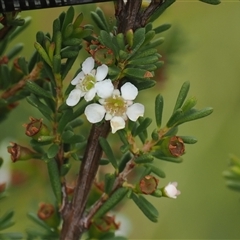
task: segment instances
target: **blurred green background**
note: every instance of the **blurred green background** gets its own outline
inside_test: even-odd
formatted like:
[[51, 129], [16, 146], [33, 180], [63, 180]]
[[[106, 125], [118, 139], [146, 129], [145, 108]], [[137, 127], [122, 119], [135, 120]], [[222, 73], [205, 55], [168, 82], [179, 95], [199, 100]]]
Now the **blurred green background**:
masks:
[[[164, 34], [166, 42], [162, 45], [160, 51], [165, 51], [167, 60], [164, 75], [165, 80], [155, 86], [155, 90], [143, 92], [138, 99], [146, 105], [146, 115], [153, 115], [154, 103], [153, 96], [160, 92], [164, 96], [165, 104], [164, 116], [165, 122], [171, 114], [177, 94], [183, 82], [189, 80], [191, 84], [189, 95], [198, 97], [198, 108], [209, 106], [214, 107], [214, 113], [208, 117], [195, 122], [187, 123], [180, 128], [179, 135], [192, 135], [198, 138], [198, 143], [194, 145], [187, 145], [183, 163], [179, 164], [156, 161], [164, 170], [167, 177], [159, 182], [161, 187], [172, 181], [177, 181], [182, 194], [175, 200], [162, 198], [158, 199], [149, 197], [148, 199], [156, 205], [160, 214], [158, 223], [149, 222], [135, 205], [130, 201], [120, 209], [121, 214], [130, 220], [129, 238], [134, 239], [240, 239], [240, 194], [226, 188], [222, 173], [228, 167], [228, 156], [230, 152], [240, 156], [240, 142], [239, 138], [240, 130], [240, 6], [239, 1], [223, 1], [219, 6], [213, 6], [193, 0], [191, 1], [178, 1], [171, 6], [155, 24], [172, 23], [172, 28]], [[16, 210], [15, 219], [17, 223], [10, 229], [23, 232], [25, 228], [33, 224], [26, 217], [27, 210], [36, 211], [39, 201], [51, 201], [52, 196], [48, 186], [48, 178], [44, 164], [39, 162], [37, 166], [31, 162], [23, 162], [10, 165], [14, 172], [13, 185], [9, 189], [9, 197], [0, 203], [0, 214], [5, 209], [11, 208]], [[33, 20], [30, 26], [16, 42], [23, 41], [26, 47], [23, 54], [28, 59], [34, 49], [33, 44], [37, 30], [47, 31], [51, 32], [52, 21], [66, 8], [51, 9], [22, 12], [22, 17], [31, 16]], [[0, 140], [2, 146], [10, 141], [27, 142], [22, 124], [28, 121], [28, 116], [41, 116], [24, 102], [0, 127]], [[86, 21], [90, 20], [88, 12], [96, 7], [92, 5], [77, 6], [75, 11], [83, 11]], [[106, 10], [113, 10], [112, 3], [98, 4]], [[3, 149], [1, 155], [8, 156]], [[114, 17], [110, 13], [109, 22]]]

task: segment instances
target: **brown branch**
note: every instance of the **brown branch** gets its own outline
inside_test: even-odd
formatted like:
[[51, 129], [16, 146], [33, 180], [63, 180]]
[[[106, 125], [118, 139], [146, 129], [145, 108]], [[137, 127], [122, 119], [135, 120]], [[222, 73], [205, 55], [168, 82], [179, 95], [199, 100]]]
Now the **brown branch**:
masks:
[[93, 124], [87, 145], [81, 166], [72, 202], [66, 204], [62, 212], [64, 221], [61, 234], [61, 240], [78, 240], [81, 235], [85, 230], [80, 224], [80, 221], [83, 216], [89, 193], [94, 179], [98, 169], [100, 159], [102, 155], [102, 149], [98, 141], [100, 136], [106, 138], [110, 130], [109, 122], [105, 122], [98, 126]]
[[102, 195], [100, 199], [93, 205], [88, 214], [81, 222], [81, 225], [83, 225], [85, 229], [88, 229], [91, 223], [91, 220], [92, 218], [95, 214], [101, 207], [104, 203], [117, 189], [121, 187], [126, 180], [128, 174], [133, 170], [135, 166], [134, 159], [136, 157], [133, 157], [126, 165], [124, 169], [118, 176], [115, 181], [113, 188], [111, 192], [108, 196], [104, 193]]
[[12, 96], [13, 96], [22, 89], [23, 89], [25, 85], [28, 80], [34, 81], [34, 80], [38, 79], [39, 75], [40, 72], [43, 67], [43, 63], [42, 62], [38, 62], [33, 69], [30, 74], [26, 76], [18, 82], [15, 85], [4, 92], [2, 93], [1, 98], [3, 99], [7, 99]]

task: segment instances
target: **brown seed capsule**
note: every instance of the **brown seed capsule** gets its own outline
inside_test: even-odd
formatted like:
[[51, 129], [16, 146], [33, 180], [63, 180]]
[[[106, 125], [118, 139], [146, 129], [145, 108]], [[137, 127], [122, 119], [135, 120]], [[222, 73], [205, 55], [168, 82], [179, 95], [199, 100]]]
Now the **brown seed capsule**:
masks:
[[174, 136], [170, 139], [168, 147], [171, 154], [176, 157], [179, 157], [183, 155], [185, 151], [185, 148], [183, 140], [179, 137], [178, 136]]
[[139, 187], [142, 193], [147, 194], [152, 194], [157, 188], [159, 180], [154, 177], [155, 176], [150, 175], [146, 175], [146, 176], [142, 178], [139, 184]]

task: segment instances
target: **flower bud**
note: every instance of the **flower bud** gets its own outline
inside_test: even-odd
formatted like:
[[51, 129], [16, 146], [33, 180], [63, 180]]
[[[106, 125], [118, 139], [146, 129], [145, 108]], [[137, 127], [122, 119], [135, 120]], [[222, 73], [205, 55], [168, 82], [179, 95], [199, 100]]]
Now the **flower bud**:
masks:
[[59, 227], [58, 226], [60, 222], [60, 218], [58, 213], [55, 208], [52, 204], [42, 203], [41, 203], [39, 207], [38, 213], [37, 214], [39, 218], [40, 219], [46, 223], [49, 226], [53, 228]]
[[147, 176], [144, 176], [141, 180], [139, 184], [139, 188], [142, 193], [145, 194], [152, 194], [157, 188], [159, 180], [154, 177], [155, 176], [149, 175], [145, 175]]
[[36, 140], [41, 136], [49, 136], [49, 131], [46, 125], [44, 124], [43, 123], [43, 119], [38, 119], [31, 117], [30, 116], [30, 120], [31, 122], [27, 124], [24, 124], [24, 126], [26, 129], [25, 134], [30, 137], [31, 137]]
[[180, 137], [176, 136], [172, 136], [172, 137], [165, 138], [161, 144], [161, 149], [163, 153], [167, 156], [172, 157], [178, 157], [182, 156], [185, 152], [185, 146], [183, 141]]
[[39, 157], [39, 155], [31, 150], [16, 143], [11, 142], [10, 145], [12, 146], [8, 146], [8, 153], [12, 154], [11, 155], [11, 160], [14, 162], [19, 161], [30, 160], [30, 159]]
[[170, 198], [175, 198], [173, 199], [177, 198], [178, 194], [179, 196], [181, 192], [180, 192], [177, 188], [178, 183], [176, 182], [170, 182], [168, 185], [163, 188], [162, 187], [162, 192], [163, 196]]

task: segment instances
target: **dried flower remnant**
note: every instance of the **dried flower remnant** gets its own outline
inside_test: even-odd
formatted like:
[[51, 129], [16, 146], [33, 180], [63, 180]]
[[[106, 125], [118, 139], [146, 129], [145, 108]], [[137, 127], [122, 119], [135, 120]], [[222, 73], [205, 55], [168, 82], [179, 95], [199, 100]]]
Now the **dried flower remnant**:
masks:
[[179, 157], [183, 155], [185, 151], [185, 148], [183, 140], [180, 137], [175, 136], [171, 137], [171, 138], [169, 142], [169, 150], [172, 155], [176, 157]]
[[154, 177], [155, 176], [149, 175], [145, 175], [147, 176], [144, 176], [141, 180], [139, 184], [139, 187], [142, 193], [147, 194], [152, 194], [157, 188], [159, 180]]

